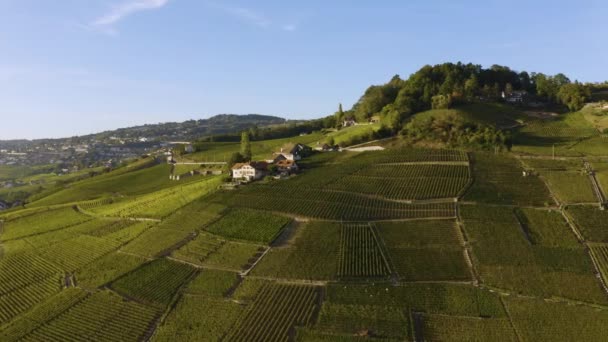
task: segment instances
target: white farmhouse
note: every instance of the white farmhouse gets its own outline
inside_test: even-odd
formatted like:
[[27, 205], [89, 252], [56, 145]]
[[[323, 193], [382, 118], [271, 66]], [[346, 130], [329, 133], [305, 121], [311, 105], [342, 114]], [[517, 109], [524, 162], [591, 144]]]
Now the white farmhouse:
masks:
[[232, 178], [237, 179], [246, 179], [250, 181], [259, 179], [263, 177], [266, 173], [268, 164], [265, 162], [252, 162], [248, 163], [238, 163], [233, 166], [231, 170], [232, 172]]

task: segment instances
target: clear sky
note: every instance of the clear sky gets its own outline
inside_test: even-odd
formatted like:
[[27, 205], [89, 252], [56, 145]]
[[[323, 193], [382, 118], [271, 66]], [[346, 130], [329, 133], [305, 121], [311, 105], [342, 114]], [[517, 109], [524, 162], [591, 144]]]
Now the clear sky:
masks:
[[204, 118], [219, 113], [259, 113], [294, 118], [315, 118], [335, 111], [340, 101], [348, 109], [370, 84], [384, 83], [396, 74], [406, 77], [425, 64], [464, 61], [483, 65], [502, 64], [516, 69], [549, 73], [562, 72], [579, 81], [603, 81], [608, 79], [608, 0], [530, 0], [526, 1], [450, 0], [405, 1], [401, 0], [291, 0], [0, 0], [0, 139], [58, 137], [89, 133], [137, 124]]

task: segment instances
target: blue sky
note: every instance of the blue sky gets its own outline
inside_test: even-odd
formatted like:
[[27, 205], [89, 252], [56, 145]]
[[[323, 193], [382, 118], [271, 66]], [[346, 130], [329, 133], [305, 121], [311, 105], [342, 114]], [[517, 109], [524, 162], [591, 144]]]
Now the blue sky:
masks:
[[293, 118], [315, 118], [333, 112], [340, 101], [348, 109], [370, 84], [384, 83], [396, 73], [406, 77], [425, 64], [462, 61], [485, 65], [502, 64], [516, 69], [549, 73], [564, 72], [573, 79], [584, 81], [608, 80], [608, 53], [606, 17], [608, 5], [604, 0], [558, 1], [474, 1], [470, 0], [402, 1], [309, 0], [305, 1], [260, 0], [256, 1], [209, 0], [0, 0], [0, 139], [58, 137], [89, 133], [137, 124], [204, 118], [219, 113], [261, 113]]

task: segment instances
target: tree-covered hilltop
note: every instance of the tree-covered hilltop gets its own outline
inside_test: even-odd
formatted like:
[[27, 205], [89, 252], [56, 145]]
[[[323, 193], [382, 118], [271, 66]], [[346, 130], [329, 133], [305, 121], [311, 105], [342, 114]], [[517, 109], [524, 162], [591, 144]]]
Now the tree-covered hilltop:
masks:
[[348, 111], [339, 110], [329, 121], [333, 120], [336, 125], [346, 118], [352, 117], [359, 121], [368, 121], [375, 116], [379, 116], [396, 131], [400, 129], [404, 120], [412, 114], [431, 109], [449, 108], [454, 105], [472, 102], [477, 100], [498, 101], [504, 96], [509, 96], [516, 92], [522, 91], [540, 101], [550, 104], [563, 104], [572, 111], [579, 110], [591, 96], [590, 86], [571, 81], [568, 77], [560, 73], [553, 76], [525, 71], [517, 72], [505, 66], [495, 65], [488, 68], [473, 64], [447, 63], [432, 66], [426, 65], [405, 80], [396, 74], [387, 84], [370, 86], [356, 104]]

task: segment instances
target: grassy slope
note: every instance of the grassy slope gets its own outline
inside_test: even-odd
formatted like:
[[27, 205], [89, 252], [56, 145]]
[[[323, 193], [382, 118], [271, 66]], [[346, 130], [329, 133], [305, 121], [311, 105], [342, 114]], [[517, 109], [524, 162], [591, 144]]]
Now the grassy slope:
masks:
[[370, 133], [376, 131], [380, 128], [380, 124], [373, 124], [369, 125], [365, 124], [364, 125], [360, 125], [348, 127], [339, 130], [328, 134], [326, 140], [330, 138], [330, 137], [334, 139], [334, 143], [339, 145], [346, 144], [352, 139], [358, 137], [369, 134]]
[[452, 109], [445, 109], [431, 110], [419, 113], [414, 116], [414, 119], [419, 120], [426, 119], [430, 117], [441, 118], [451, 115], [461, 116], [465, 121], [486, 125], [501, 127], [511, 127], [516, 124], [518, 119], [521, 119], [524, 115], [519, 109], [515, 107], [497, 103], [474, 103], [456, 107]]
[[593, 124], [586, 120], [583, 111], [561, 115], [557, 119], [549, 120], [527, 119], [524, 126], [515, 133], [513, 151], [521, 153], [529, 154], [552, 155], [554, 146], [556, 156], [574, 156], [597, 155], [608, 154], [600, 139], [603, 139]]
[[74, 184], [70, 187], [55, 193], [38, 201], [33, 202], [30, 206], [43, 206], [61, 203], [67, 203], [108, 196], [117, 194], [124, 195], [139, 195], [174, 186], [185, 184], [200, 178], [196, 176], [195, 177], [185, 178], [179, 181], [173, 181], [169, 179], [170, 169], [170, 165], [166, 164], [160, 164], [152, 167], [123, 174], [118, 175], [114, 177], [106, 177], [94, 178]]
[[588, 121], [601, 131], [608, 128], [608, 110], [602, 110], [601, 107], [597, 108], [602, 105], [594, 104], [590, 104], [581, 110], [581, 112], [586, 120]]

